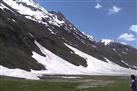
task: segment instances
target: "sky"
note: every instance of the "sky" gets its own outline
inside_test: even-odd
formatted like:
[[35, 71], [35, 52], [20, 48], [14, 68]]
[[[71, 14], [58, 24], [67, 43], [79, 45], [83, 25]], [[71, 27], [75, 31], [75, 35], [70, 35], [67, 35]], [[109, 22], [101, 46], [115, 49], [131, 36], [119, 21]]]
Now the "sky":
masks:
[[59, 11], [63, 13], [68, 20], [78, 28], [81, 32], [85, 32], [87, 34], [94, 36], [97, 41], [99, 41], [102, 39], [111, 39], [116, 41], [117, 42], [121, 42], [125, 44], [125, 43], [132, 46], [137, 48], [137, 0], [34, 0], [37, 2], [45, 8], [46, 10], [51, 11]]

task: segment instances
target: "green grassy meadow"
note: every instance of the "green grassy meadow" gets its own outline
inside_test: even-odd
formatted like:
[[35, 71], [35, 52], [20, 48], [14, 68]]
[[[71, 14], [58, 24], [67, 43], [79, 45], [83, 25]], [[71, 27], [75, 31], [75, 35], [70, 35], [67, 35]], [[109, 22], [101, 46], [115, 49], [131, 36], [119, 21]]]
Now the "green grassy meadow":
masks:
[[70, 79], [57, 78], [49, 79], [50, 78], [39, 80], [30, 80], [20, 79], [5, 77], [0, 77], [0, 91], [130, 91], [129, 82], [129, 81], [128, 77], [123, 77], [105, 76], [89, 76], [85, 77], [83, 76], [82, 78]]

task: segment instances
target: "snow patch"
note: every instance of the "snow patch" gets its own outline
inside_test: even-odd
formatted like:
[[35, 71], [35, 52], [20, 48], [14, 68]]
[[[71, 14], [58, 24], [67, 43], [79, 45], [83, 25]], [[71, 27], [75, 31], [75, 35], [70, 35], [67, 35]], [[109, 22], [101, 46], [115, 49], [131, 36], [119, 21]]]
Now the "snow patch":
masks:
[[17, 22], [13, 19], [12, 20], [13, 22]]
[[125, 54], [129, 54], [123, 51], [122, 53]]
[[98, 48], [94, 45], [90, 45], [94, 48]]
[[54, 21], [55, 21], [59, 24], [61, 24], [65, 22], [63, 21], [58, 20], [57, 16], [56, 14], [54, 18], [53, 16]]
[[56, 35], [57, 34], [53, 32], [53, 29], [52, 31], [49, 27], [48, 29], [52, 34]]
[[87, 62], [88, 66], [86, 69], [88, 72], [89, 73], [94, 73], [95, 72], [99, 74], [109, 75], [113, 74], [114, 75], [129, 74], [133, 74], [133, 73], [137, 74], [137, 70], [129, 69], [122, 67], [114, 63], [107, 59], [108, 63], [97, 59], [83, 52], [82, 52], [79, 50], [73, 47], [66, 44], [64, 44], [76, 53], [74, 54], [76, 54], [84, 58], [87, 58]]
[[37, 60], [37, 61], [45, 66], [47, 70], [43, 70], [42, 72], [38, 71], [33, 71], [37, 73], [50, 74], [83, 74], [82, 70], [80, 70], [81, 66], [76, 66], [59, 57], [48, 50], [41, 45], [36, 41], [35, 40], [35, 44], [38, 46], [42, 53], [46, 55], [46, 57], [42, 56], [37, 53], [33, 51], [33, 53], [32, 51], [33, 55], [32, 57]]
[[29, 34], [33, 39], [34, 37], [30, 32]]
[[121, 62], [125, 64], [125, 65], [130, 67], [130, 65], [124, 61], [122, 59]]
[[16, 23], [15, 19], [8, 18], [8, 20], [12, 21]]
[[5, 76], [15, 77], [20, 78], [31, 79], [35, 80], [39, 80], [38, 76], [40, 76], [34, 73], [29, 72], [18, 68], [14, 69], [10, 69], [1, 65], [0, 66], [0, 75]]
[[127, 51], [130, 49], [126, 48], [126, 52]]
[[82, 32], [83, 35], [84, 33], [85, 37], [86, 35], [88, 39], [92, 41], [95, 41], [94, 37], [85, 33], [86, 32]]
[[124, 42], [120, 42], [121, 44], [126, 45], [128, 44]]

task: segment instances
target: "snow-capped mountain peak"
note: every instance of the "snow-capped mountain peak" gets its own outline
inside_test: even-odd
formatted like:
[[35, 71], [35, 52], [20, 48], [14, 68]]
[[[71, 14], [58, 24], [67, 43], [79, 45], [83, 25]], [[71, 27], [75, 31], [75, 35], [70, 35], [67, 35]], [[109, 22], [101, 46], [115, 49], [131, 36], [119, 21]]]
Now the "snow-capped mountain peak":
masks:
[[114, 40], [108, 39], [103, 39], [102, 38], [101, 43], [104, 43], [104, 45], [108, 45], [113, 42], [114, 42]]
[[57, 16], [50, 13], [44, 8], [40, 6], [40, 5], [36, 3], [32, 0], [3, 0], [4, 4], [5, 3], [14, 9], [18, 12], [23, 15], [27, 18], [34, 21], [44, 24], [47, 26], [48, 26], [46, 21], [44, 20], [48, 20], [48, 23], [54, 25], [58, 26], [59, 28], [62, 24], [63, 22], [64, 24], [64, 21], [60, 21], [57, 17]]
[[[21, 6], [17, 7], [16, 8], [17, 4], [19, 5], [30, 6], [31, 6], [43, 11], [46, 13], [48, 13], [48, 11], [44, 8], [42, 7], [37, 3], [33, 0], [3, 0], [3, 2], [4, 2], [10, 6], [12, 6], [12, 9], [14, 7], [16, 9], [20, 10], [21, 8]], [[14, 5], [16, 6], [13, 6]]]

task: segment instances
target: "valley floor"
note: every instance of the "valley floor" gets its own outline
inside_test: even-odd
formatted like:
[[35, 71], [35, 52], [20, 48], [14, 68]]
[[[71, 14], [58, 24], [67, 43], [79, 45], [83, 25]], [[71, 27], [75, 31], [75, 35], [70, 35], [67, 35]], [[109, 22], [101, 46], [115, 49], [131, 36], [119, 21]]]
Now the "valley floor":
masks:
[[40, 80], [32, 80], [18, 79], [14, 78], [6, 77], [1, 76], [0, 79], [0, 91], [130, 91], [130, 87], [129, 86], [130, 82], [128, 77], [104, 76], [63, 76], [55, 75], [53, 76], [49, 75], [44, 77]]

